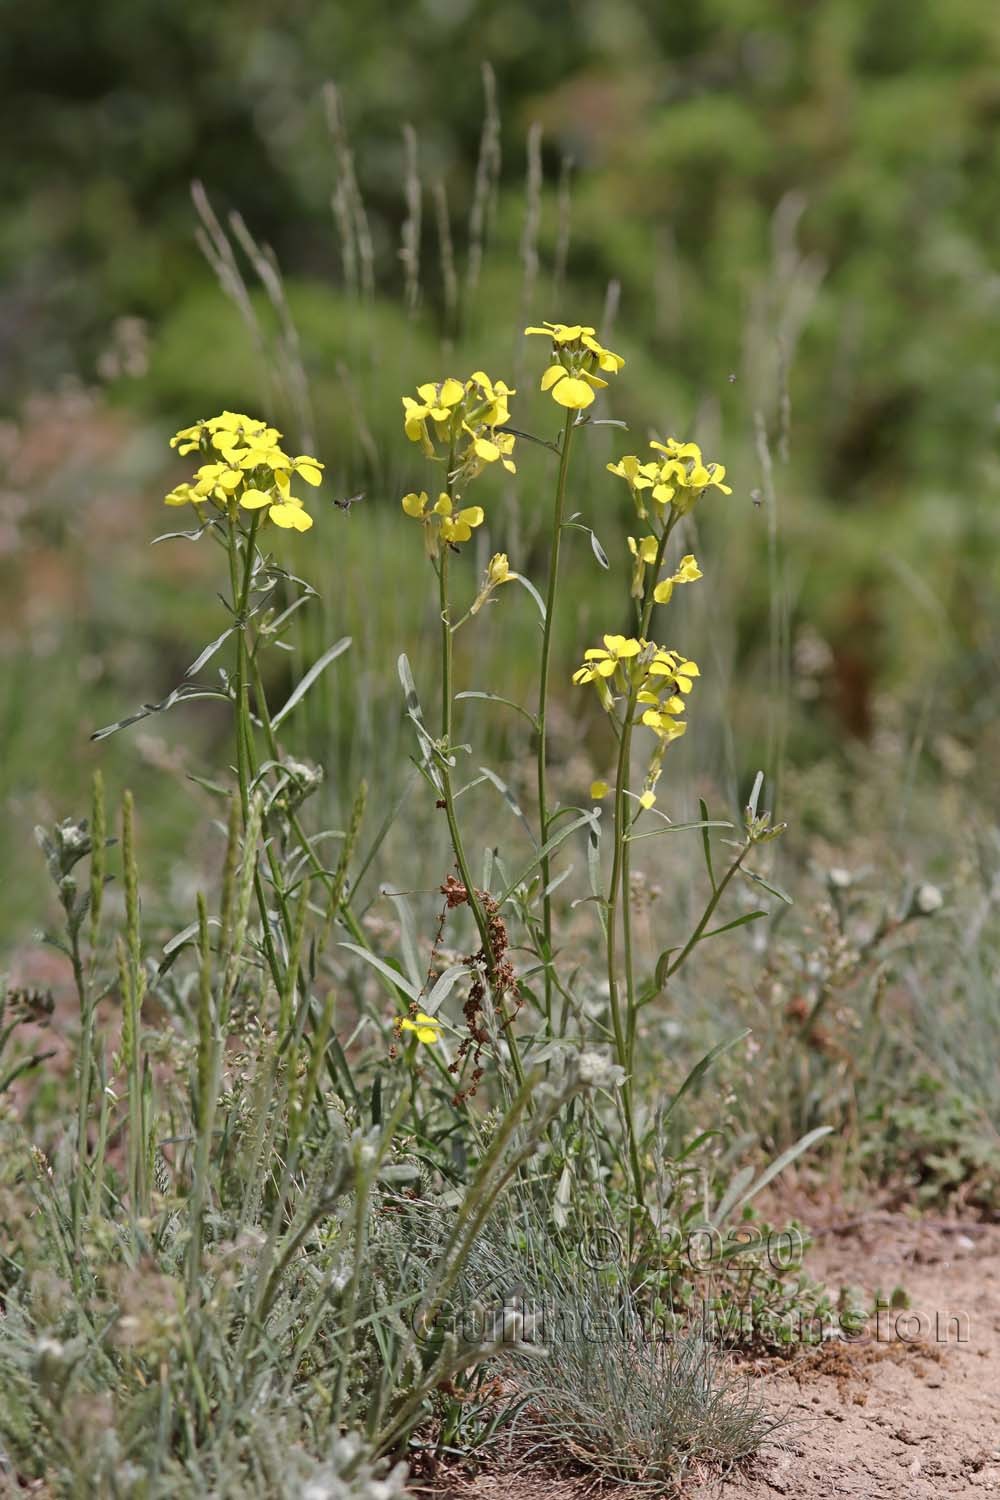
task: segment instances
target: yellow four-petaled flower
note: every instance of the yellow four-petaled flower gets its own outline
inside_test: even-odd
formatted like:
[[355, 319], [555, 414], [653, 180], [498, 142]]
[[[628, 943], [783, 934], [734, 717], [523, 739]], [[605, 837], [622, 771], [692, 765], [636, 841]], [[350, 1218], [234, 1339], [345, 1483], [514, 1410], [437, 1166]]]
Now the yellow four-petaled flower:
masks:
[[439, 1042], [443, 1033], [443, 1026], [440, 1020], [421, 1011], [417, 1011], [416, 1015], [412, 1018], [408, 1016], [397, 1018], [397, 1022], [400, 1032], [410, 1032], [415, 1034], [418, 1042], [427, 1045], [432, 1045]]
[[624, 359], [598, 342], [592, 326], [545, 322], [542, 326], [530, 326], [524, 330], [526, 335], [537, 335], [550, 338], [553, 348], [553, 361], [542, 376], [540, 390], [550, 392], [556, 403], [570, 411], [588, 408], [595, 399], [595, 390], [605, 388], [608, 383], [596, 371], [615, 374], [624, 366]]

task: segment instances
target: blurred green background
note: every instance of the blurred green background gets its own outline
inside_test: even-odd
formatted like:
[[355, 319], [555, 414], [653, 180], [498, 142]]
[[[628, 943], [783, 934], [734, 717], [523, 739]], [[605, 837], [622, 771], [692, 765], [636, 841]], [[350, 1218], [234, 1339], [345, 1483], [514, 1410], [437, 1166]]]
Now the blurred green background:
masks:
[[[672, 606], [670, 628], [706, 671], [697, 731], [677, 754], [734, 794], [757, 764], [806, 772], [829, 760], [848, 773], [869, 754], [897, 759], [908, 787], [958, 779], [993, 813], [996, 789], [977, 769], [1000, 759], [996, 721], [1000, 270], [1000, 8], [982, 0], [698, 0], [682, 5], [454, 0], [195, 3], [41, 0], [4, 9], [0, 118], [6, 140], [0, 305], [0, 625], [4, 702], [2, 857], [13, 881], [2, 928], [19, 939], [35, 917], [42, 877], [24, 843], [32, 822], [81, 809], [92, 765], [136, 787], [167, 890], [185, 900], [194, 786], [183, 778], [224, 761], [223, 722], [196, 704], [91, 748], [90, 731], [171, 689], [218, 626], [216, 557], [185, 542], [146, 546], [177, 520], [159, 498], [183, 473], [165, 447], [172, 428], [225, 406], [264, 411], [329, 465], [318, 526], [304, 543], [280, 543], [285, 560], [324, 593], [301, 642], [300, 663], [347, 631], [356, 644], [289, 728], [295, 747], [325, 762], [332, 810], [341, 811], [363, 771], [388, 801], [404, 747], [394, 661], [405, 648], [433, 691], [424, 645], [435, 616], [417, 534], [398, 512], [399, 494], [428, 480], [399, 423], [399, 396], [420, 381], [483, 366], [521, 386], [515, 422], [551, 438], [552, 406], [534, 393], [542, 356], [520, 339], [522, 324], [544, 317], [596, 323], [629, 361], [601, 406], [632, 429], [595, 428], [579, 446], [572, 501], [613, 557], [604, 575], [581, 532], [571, 538], [560, 649], [564, 682], [584, 644], [625, 621], [627, 495], [603, 464], [659, 434], [694, 435], [728, 467], [735, 494], [704, 505], [688, 538], [706, 567], [706, 584]], [[522, 443], [516, 483], [482, 482], [491, 522], [466, 570], [468, 592], [488, 551], [506, 545], [516, 567], [539, 576], [552, 475], [547, 453]], [[533, 676], [538, 627], [520, 590], [463, 645], [464, 685], [520, 695]], [[568, 787], [606, 769], [598, 730], [568, 689], [554, 744]], [[248, 290], [249, 325], [197, 244], [191, 181], [201, 181]], [[522, 746], [480, 709], [473, 727], [515, 764]], [[267, 295], [272, 264], [280, 266], [287, 301]], [[360, 490], [367, 497], [347, 515], [330, 502]]]

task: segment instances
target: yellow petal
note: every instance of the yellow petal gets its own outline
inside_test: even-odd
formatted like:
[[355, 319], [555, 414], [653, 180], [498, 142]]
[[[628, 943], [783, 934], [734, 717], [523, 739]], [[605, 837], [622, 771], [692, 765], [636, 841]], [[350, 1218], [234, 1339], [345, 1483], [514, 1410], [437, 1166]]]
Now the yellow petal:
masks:
[[402, 498], [401, 505], [405, 513], [414, 518], [422, 518], [428, 502], [427, 492], [410, 492]]
[[311, 486], [316, 487], [322, 482], [322, 465], [312, 458], [303, 455], [294, 459], [294, 468], [296, 473]]
[[165, 504], [172, 506], [178, 506], [191, 503], [196, 497], [190, 484], [185, 483], [177, 486], [165, 496]]
[[283, 529], [295, 529], [301, 531], [308, 530], [313, 524], [312, 518], [305, 513], [300, 504], [294, 504], [290, 502], [284, 502], [272, 506], [269, 512], [269, 519]]
[[590, 795], [593, 800], [602, 800], [607, 794], [609, 790], [608, 782], [601, 780], [595, 780], [590, 787]]
[[590, 385], [584, 380], [567, 375], [565, 379], [559, 381], [552, 390], [553, 399], [560, 405], [569, 409], [584, 409], [594, 402], [594, 392]]
[[555, 363], [548, 368], [541, 377], [540, 388], [543, 392], [548, 390], [558, 381], [565, 377], [568, 374], [563, 364]]
[[274, 498], [270, 493], [251, 488], [244, 492], [239, 501], [241, 507], [253, 510], [272, 504]]

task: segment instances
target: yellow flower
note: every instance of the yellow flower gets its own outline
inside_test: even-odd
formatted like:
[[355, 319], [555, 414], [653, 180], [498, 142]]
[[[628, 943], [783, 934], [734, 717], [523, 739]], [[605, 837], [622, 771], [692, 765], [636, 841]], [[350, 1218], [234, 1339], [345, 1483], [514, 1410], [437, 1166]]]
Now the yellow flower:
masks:
[[654, 440], [650, 442], [650, 447], [663, 453], [672, 459], [680, 460], [693, 459], [698, 465], [702, 464], [702, 455], [700, 447], [693, 442], [681, 443], [676, 439], [668, 438], [664, 444]]
[[551, 390], [554, 402], [568, 409], [584, 409], [594, 402], [594, 389], [604, 387], [607, 383], [587, 374], [573, 375], [560, 363], [549, 367], [542, 376], [540, 388], [543, 392]]
[[437, 421], [445, 421], [451, 416], [451, 410], [463, 400], [467, 389], [461, 382], [451, 376], [437, 383], [426, 383], [417, 387], [418, 394], [427, 405], [430, 416]]
[[198, 424], [178, 431], [170, 440], [170, 446], [177, 449], [182, 456], [186, 455], [199, 449], [203, 431], [203, 424]]
[[637, 543], [635, 538], [631, 536], [627, 538], [629, 549], [634, 559], [631, 593], [633, 597], [642, 598], [644, 591], [645, 569], [656, 562], [659, 550], [659, 541], [654, 535], [647, 535]]
[[[671, 679], [681, 693], [687, 694], [692, 690], [693, 680], [701, 674], [696, 662], [684, 658], [675, 652], [657, 648], [648, 668], [648, 677], [653, 678]], [[666, 683], [660, 683], [661, 689]]]
[[492, 587], [516, 579], [519, 575], [511, 571], [507, 554], [503, 553], [493, 554], [487, 569], [487, 576]]
[[173, 506], [177, 506], [200, 501], [203, 497], [197, 494], [190, 483], [181, 483], [165, 496], [165, 504]]
[[626, 691], [629, 685], [632, 666], [642, 650], [644, 643], [638, 639], [606, 633], [603, 637], [604, 646], [600, 648], [589, 648], [584, 652], [584, 664], [573, 673], [572, 680], [575, 685], [594, 683], [603, 707], [609, 712], [614, 708], [614, 697], [611, 679], [620, 691]]
[[603, 635], [604, 648], [588, 648], [584, 654], [584, 664], [573, 675], [573, 682], [579, 685], [593, 681], [597, 678], [607, 678], [613, 675], [621, 663], [639, 655], [643, 645], [638, 639], [625, 637], [620, 635], [607, 634]]
[[479, 592], [469, 611], [470, 615], [476, 615], [496, 588], [507, 582], [516, 580], [520, 575], [511, 570], [507, 553], [497, 553], [492, 556], [483, 576]]
[[440, 516], [440, 532], [442, 540], [449, 544], [468, 541], [471, 537], [472, 531], [484, 522], [484, 512], [481, 506], [463, 508], [455, 511], [452, 500], [445, 494], [441, 494], [434, 511]]
[[680, 737], [686, 732], [686, 722], [678, 720], [665, 711], [647, 710], [642, 717], [643, 724], [653, 729], [662, 743], [667, 744]]
[[590, 790], [590, 795], [593, 800], [602, 800], [608, 793], [609, 789], [609, 785], [606, 781], [600, 780], [596, 780], [591, 783]]
[[597, 342], [594, 328], [586, 325], [567, 325], [559, 323], [545, 323], [542, 327], [531, 326], [525, 329], [525, 335], [539, 335], [550, 339], [553, 347], [554, 363], [542, 374], [541, 391], [550, 391], [555, 402], [568, 410], [585, 409], [593, 402], [595, 389], [605, 388], [608, 383], [595, 372], [616, 373], [624, 366], [624, 359]]
[[213, 445], [224, 450], [230, 461], [245, 470], [261, 467], [275, 468], [289, 465], [291, 461], [278, 444], [281, 434], [274, 428], [263, 428], [260, 433], [246, 436], [245, 447], [239, 447], [238, 441], [230, 441], [234, 435], [227, 433], [216, 433], [213, 437]]
[[200, 499], [212, 498], [225, 507], [229, 498], [244, 481], [244, 476], [240, 470], [232, 468], [229, 464], [222, 462], [202, 466], [196, 471], [194, 493]]
[[419, 1010], [413, 1020], [409, 1016], [397, 1018], [397, 1022], [400, 1032], [414, 1032], [419, 1043], [427, 1045], [433, 1045], [440, 1041], [443, 1031], [443, 1024], [437, 1019]]
[[509, 409], [508, 398], [516, 394], [516, 390], [507, 386], [505, 382], [501, 380], [494, 382], [482, 371], [475, 371], [467, 383], [467, 391], [473, 397], [479, 397], [486, 409], [475, 414], [479, 421], [491, 428], [502, 426], [509, 420]]
[[404, 496], [401, 502], [402, 508], [406, 514], [414, 518], [423, 519], [426, 515], [429, 498], [426, 491], [411, 492]]
[[404, 433], [411, 441], [420, 443], [426, 456], [430, 457], [434, 455], [434, 447], [427, 431], [426, 421], [430, 416], [430, 408], [425, 404], [418, 403], [411, 398], [403, 396], [402, 401], [404, 412]]
[[401, 505], [406, 514], [421, 521], [425, 528], [425, 541], [429, 557], [437, 556], [438, 539], [446, 543], [457, 543], [469, 540], [474, 529], [483, 523], [485, 516], [482, 507], [476, 506], [455, 510], [452, 498], [445, 492], [441, 492], [436, 502], [431, 507], [427, 491], [409, 493], [402, 498]]
[[723, 493], [729, 495], [733, 492], [731, 487], [723, 483], [726, 473], [726, 467], [717, 463], [712, 463], [706, 467], [700, 464], [695, 466], [688, 478], [689, 488], [701, 490], [708, 487], [716, 487]]
[[652, 790], [647, 788], [639, 797], [639, 801], [640, 805], [644, 810], [648, 810], [654, 806], [656, 801], [656, 795]]
[[675, 585], [688, 583], [700, 579], [703, 575], [693, 555], [689, 554], [683, 557], [675, 572], [668, 578], [660, 581], [655, 587], [653, 596], [656, 603], [663, 604], [669, 602]]
[[654, 462], [641, 463], [637, 455], [625, 455], [616, 463], [610, 463], [606, 465], [608, 471], [626, 479], [633, 491], [652, 487], [658, 471], [658, 465]]
[[275, 487], [274, 491], [249, 488], [239, 497], [240, 507], [250, 510], [264, 510], [263, 518], [273, 522], [281, 528], [305, 531], [312, 527], [313, 519], [304, 510], [301, 500]]

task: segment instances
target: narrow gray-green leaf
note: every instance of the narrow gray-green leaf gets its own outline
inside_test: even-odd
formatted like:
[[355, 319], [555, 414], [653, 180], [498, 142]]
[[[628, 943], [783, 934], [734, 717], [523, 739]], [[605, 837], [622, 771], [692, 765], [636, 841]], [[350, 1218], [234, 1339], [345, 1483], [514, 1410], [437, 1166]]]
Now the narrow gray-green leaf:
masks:
[[513, 793], [504, 781], [495, 773], [487, 767], [479, 767], [481, 774], [489, 780], [500, 792], [513, 814], [523, 826], [532, 844], [537, 846], [533, 832], [524, 814]]
[[430, 1013], [436, 1015], [438, 1008], [444, 1003], [457, 981], [464, 975], [474, 973], [469, 966], [456, 964], [446, 968], [438, 978], [428, 994], [424, 1003]]
[[[817, 1141], [831, 1133], [833, 1126], [825, 1125], [813, 1129], [777, 1157], [756, 1180], [751, 1188], [731, 1205], [727, 1204], [727, 1213], [739, 1208], [748, 1202]], [[713, 1218], [716, 1224], [721, 1223], [720, 1206]]]
[[534, 600], [538, 608], [543, 624], [546, 617], [546, 610], [544, 602], [534, 585], [523, 574], [516, 574], [516, 579], [529, 593]]
[[511, 707], [525, 718], [534, 729], [538, 726], [534, 715], [514, 701], [495, 693], [484, 691], [464, 691], [455, 695], [456, 701], [464, 699], [477, 699], [495, 702]]
[[330, 663], [346, 651], [352, 643], [350, 636], [345, 636], [326, 651], [305, 674], [282, 707], [272, 719], [272, 727], [277, 728], [303, 698], [317, 679]]
[[672, 1098], [662, 1116], [662, 1122], [666, 1122], [683, 1096], [698, 1083], [718, 1057], [736, 1045], [750, 1034], [749, 1027], [733, 1037], [725, 1040], [715, 1046], [696, 1063]]
[[733, 828], [729, 821], [711, 820], [682, 823], [668, 823], [658, 828], [640, 833], [626, 835], [629, 842], [662, 835], [669, 832], [700, 830], [711, 828]]
[[780, 887], [745, 866], [741, 866], [740, 873], [750, 880], [764, 889], [787, 905], [794, 905], [793, 898]]
[[400, 933], [404, 967], [411, 982], [418, 990], [422, 987], [424, 976], [420, 967], [417, 946], [416, 927], [412, 909], [406, 894], [385, 890], [384, 894], [388, 895], [396, 909], [400, 925]]
[[580, 827], [586, 824], [592, 827], [600, 814], [596, 812], [585, 812], [545, 842], [538, 851], [535, 857], [510, 884], [499, 899], [499, 905], [503, 904], [519, 886], [523, 884], [538, 866], [543, 858], [554, 851], [561, 843]]
[[702, 934], [701, 941], [721, 935], [729, 931], [757, 920], [768, 915], [764, 909], [757, 909], [740, 916], [718, 927], [712, 929]]
[[406, 977], [379, 957], [368, 950], [352, 943], [342, 942], [340, 946], [350, 951], [389, 980], [394, 986], [411, 1000], [417, 1003], [420, 993], [420, 987], [409, 982]]

